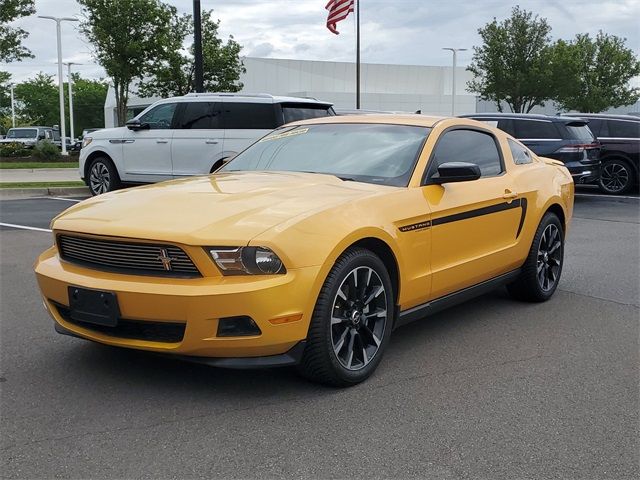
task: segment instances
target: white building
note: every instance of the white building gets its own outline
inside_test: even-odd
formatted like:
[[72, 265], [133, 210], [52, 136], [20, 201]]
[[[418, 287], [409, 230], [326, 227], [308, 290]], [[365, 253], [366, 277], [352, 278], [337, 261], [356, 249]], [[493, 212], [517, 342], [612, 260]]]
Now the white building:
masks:
[[[244, 57], [245, 71], [240, 80], [244, 84], [243, 93], [266, 93], [277, 95], [312, 97], [333, 103], [336, 109], [355, 109], [355, 64], [346, 62], [332, 62]], [[451, 115], [452, 67], [381, 64], [361, 64], [361, 108], [367, 110], [397, 111], [414, 112], [420, 109], [423, 114], [440, 115]], [[480, 100], [466, 91], [467, 82], [473, 77], [464, 67], [456, 67], [456, 115], [468, 113], [497, 111], [495, 103]], [[113, 127], [116, 123], [114, 90], [110, 86], [105, 103], [105, 127]], [[155, 97], [141, 98], [131, 93], [129, 100], [130, 115], [133, 116], [160, 98]], [[555, 114], [559, 110], [551, 101], [543, 107], [535, 107], [531, 113]], [[640, 112], [640, 100], [633, 105], [609, 110], [608, 113]], [[503, 110], [510, 111], [505, 103]]]
[[[258, 58], [246, 57], [244, 61], [246, 72], [240, 79], [244, 85], [243, 92], [306, 97], [311, 97], [332, 102], [337, 109], [355, 109], [355, 63]], [[361, 108], [368, 110], [401, 111], [414, 112], [420, 109], [424, 114], [451, 115], [452, 67], [407, 65], [361, 64]], [[472, 76], [463, 66], [456, 69], [456, 114], [476, 112], [476, 96], [466, 93], [466, 83]], [[105, 127], [115, 126], [116, 122], [114, 90], [110, 87], [105, 104]], [[141, 98], [131, 93], [129, 100], [129, 108], [134, 115], [159, 98]]]

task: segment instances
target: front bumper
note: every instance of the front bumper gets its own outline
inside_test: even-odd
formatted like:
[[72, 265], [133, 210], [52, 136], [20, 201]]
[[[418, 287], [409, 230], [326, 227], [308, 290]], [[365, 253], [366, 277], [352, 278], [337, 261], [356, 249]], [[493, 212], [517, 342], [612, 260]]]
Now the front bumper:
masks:
[[[61, 261], [53, 246], [41, 255], [36, 264], [35, 271], [46, 309], [53, 318], [58, 332], [110, 345], [176, 355], [190, 360], [234, 368], [292, 364], [299, 360], [300, 343], [306, 339], [309, 324], [315, 301], [312, 294], [320, 267], [311, 267], [289, 270], [285, 275], [245, 277], [207, 277], [186, 279], [139, 276], [99, 271]], [[111, 331], [72, 321], [64, 313], [69, 304], [68, 290], [70, 286], [114, 292], [117, 296], [121, 318], [125, 322], [148, 326], [150, 331], [156, 326], [184, 325], [180, 338], [153, 338], [122, 336], [117, 330]], [[252, 336], [217, 337], [218, 319], [238, 316], [250, 316], [260, 328], [261, 334]], [[263, 360], [256, 357], [271, 357]]]

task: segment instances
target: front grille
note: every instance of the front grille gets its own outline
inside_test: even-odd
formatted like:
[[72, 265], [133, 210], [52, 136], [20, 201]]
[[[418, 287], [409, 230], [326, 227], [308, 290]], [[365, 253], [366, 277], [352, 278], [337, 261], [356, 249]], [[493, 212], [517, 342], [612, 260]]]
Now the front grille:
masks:
[[114, 327], [105, 326], [88, 323], [72, 319], [69, 308], [55, 302], [51, 302], [55, 307], [62, 318], [67, 322], [83, 328], [110, 336], [120, 338], [172, 343], [179, 343], [183, 340], [186, 324], [184, 323], [140, 321], [123, 319], [118, 319], [118, 324]]
[[56, 237], [61, 258], [69, 262], [78, 264], [92, 268], [122, 273], [181, 277], [198, 277], [202, 275], [186, 253], [179, 247], [170, 245], [139, 243], [132, 243], [79, 236], [73, 236], [61, 234]]

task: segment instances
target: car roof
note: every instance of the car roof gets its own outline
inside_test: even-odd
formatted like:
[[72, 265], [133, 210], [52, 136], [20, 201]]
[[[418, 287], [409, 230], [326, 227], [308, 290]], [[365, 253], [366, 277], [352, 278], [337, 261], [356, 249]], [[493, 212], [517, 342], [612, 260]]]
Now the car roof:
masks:
[[534, 120], [540, 120], [566, 123], [575, 121], [577, 117], [554, 115], [533, 114], [511, 113], [503, 113], [499, 112], [493, 113], [486, 113], [481, 113], [460, 115], [460, 117], [467, 118], [500, 118], [511, 119]]
[[368, 114], [366, 115], [349, 115], [325, 117], [318, 118], [299, 121], [288, 125], [300, 125], [352, 123], [390, 124], [429, 127], [433, 127], [436, 123], [450, 117], [429, 116], [417, 114]]
[[210, 100], [227, 101], [231, 101], [245, 103], [294, 103], [315, 104], [329, 107], [333, 103], [319, 100], [314, 98], [285, 96], [277, 96], [261, 93], [254, 94], [250, 93], [211, 92], [203, 93], [190, 93], [183, 96], [167, 98], [160, 102], [173, 101], [206, 101]]
[[568, 113], [567, 116], [583, 118], [593, 118], [609, 120], [620, 120], [640, 122], [640, 118], [632, 115], [614, 114], [590, 113]]

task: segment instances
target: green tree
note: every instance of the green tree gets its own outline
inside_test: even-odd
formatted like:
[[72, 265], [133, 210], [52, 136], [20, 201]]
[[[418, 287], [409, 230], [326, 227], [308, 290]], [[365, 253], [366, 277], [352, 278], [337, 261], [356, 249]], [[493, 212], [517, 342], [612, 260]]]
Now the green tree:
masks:
[[0, 71], [0, 134], [6, 134], [6, 130], [11, 127], [11, 112], [10, 89], [10, 82], [11, 76], [8, 72]]
[[609, 108], [633, 104], [640, 98], [640, 89], [630, 87], [629, 81], [640, 73], [640, 62], [631, 49], [626, 47], [625, 39], [604, 33], [600, 31], [594, 39], [587, 34], [578, 34], [573, 41], [567, 42], [560, 40], [553, 46], [553, 68], [556, 79], [554, 100], [564, 110], [574, 110], [582, 112], [600, 112]]
[[104, 80], [90, 80], [81, 78], [78, 73], [72, 74], [73, 82], [73, 98], [75, 134], [79, 136], [83, 129], [104, 127], [104, 107], [108, 86]]
[[[193, 35], [193, 20], [191, 15], [186, 14], [180, 16], [174, 15], [172, 19], [172, 32], [169, 49], [166, 56], [158, 58], [152, 65], [149, 78], [141, 82], [139, 86], [139, 93], [143, 96], [156, 96], [167, 97], [184, 95], [194, 90], [195, 75], [194, 54], [194, 48], [193, 43], [186, 52], [183, 47], [186, 37]], [[240, 75], [246, 71], [239, 56], [242, 46], [235, 41], [231, 35], [225, 44], [218, 36], [218, 32], [220, 21], [213, 21], [213, 11], [204, 11], [202, 15], [203, 82], [205, 91], [239, 91], [243, 86], [239, 81]]]
[[34, 0], [0, 0], [0, 61], [4, 62], [19, 61], [24, 58], [33, 58], [31, 51], [22, 45], [22, 41], [28, 36], [28, 32], [23, 29], [15, 27], [9, 25], [10, 22], [22, 17], [31, 15], [35, 13], [35, 9]]
[[176, 13], [176, 9], [157, 0], [119, 0], [115, 2], [111, 0], [79, 0], [84, 17], [80, 27], [94, 49], [94, 57], [105, 70], [114, 85], [118, 123], [122, 126], [126, 121], [127, 106], [130, 86], [134, 79], [143, 78], [154, 59], [167, 57], [167, 50], [171, 45], [171, 19]]
[[15, 86], [14, 93], [17, 105], [17, 112], [20, 118], [20, 124], [29, 123], [36, 125], [41, 125], [50, 126], [60, 123], [60, 114], [58, 96], [58, 90], [54, 81], [53, 75], [48, 75], [41, 72], [34, 78], [23, 82]]
[[517, 6], [512, 9], [511, 17], [499, 23], [496, 19], [478, 30], [483, 42], [481, 46], [474, 47], [473, 63], [466, 69], [473, 73], [474, 77], [467, 85], [470, 92], [477, 93], [482, 99], [495, 102], [501, 112], [501, 102], [506, 102], [513, 112], [528, 113], [537, 105], [544, 105], [544, 101], [551, 97], [550, 92], [553, 82], [553, 76], [549, 67], [551, 54], [550, 27], [546, 20]]

